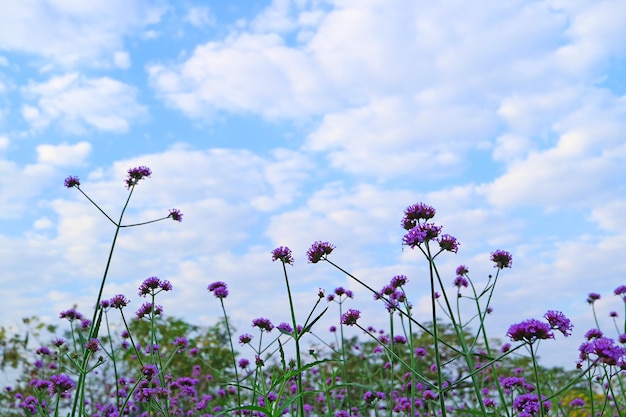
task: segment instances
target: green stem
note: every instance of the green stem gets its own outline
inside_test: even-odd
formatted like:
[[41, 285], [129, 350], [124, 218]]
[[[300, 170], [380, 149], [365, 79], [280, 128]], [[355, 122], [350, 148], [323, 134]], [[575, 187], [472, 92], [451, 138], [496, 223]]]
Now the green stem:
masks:
[[233, 347], [232, 337], [229, 324], [228, 319], [223, 301], [223, 298], [219, 297], [224, 317], [229, 341], [232, 355], [232, 359], [234, 368], [237, 387], [237, 396], [238, 406], [241, 407], [241, 396], [240, 383], [235, 354], [234, 345]]

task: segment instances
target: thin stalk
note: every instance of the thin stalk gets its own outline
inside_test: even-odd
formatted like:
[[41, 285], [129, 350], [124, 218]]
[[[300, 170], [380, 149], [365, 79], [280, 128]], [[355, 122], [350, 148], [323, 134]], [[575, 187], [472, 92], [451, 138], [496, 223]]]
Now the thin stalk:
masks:
[[223, 300], [223, 298], [219, 297], [224, 317], [229, 341], [232, 355], [233, 365], [235, 371], [235, 375], [237, 387], [237, 396], [238, 406], [241, 407], [241, 402], [240, 383], [236, 360], [234, 347], [232, 341], [232, 337], [228, 320], [228, 316], [227, 316]]

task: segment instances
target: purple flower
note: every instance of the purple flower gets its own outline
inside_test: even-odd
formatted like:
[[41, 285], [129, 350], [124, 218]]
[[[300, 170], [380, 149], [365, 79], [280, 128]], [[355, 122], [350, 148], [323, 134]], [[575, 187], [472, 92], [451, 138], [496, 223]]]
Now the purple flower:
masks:
[[466, 288], [468, 287], [469, 283], [469, 282], [465, 277], [461, 276], [458, 276], [454, 279], [453, 284], [453, 285], [459, 288], [462, 286]]
[[409, 230], [407, 234], [404, 235], [403, 240], [403, 244], [414, 248], [424, 242], [436, 239], [439, 234], [442, 228], [431, 223], [418, 223], [417, 226]]
[[293, 332], [293, 328], [287, 323], [283, 322], [276, 326], [277, 330], [278, 329], [282, 332], [289, 334]]
[[345, 325], [351, 326], [356, 324], [358, 319], [360, 318], [360, 311], [353, 309], [349, 309], [347, 312], [342, 315], [341, 319], [341, 323]]
[[189, 343], [187, 339], [184, 337], [177, 337], [173, 343], [173, 345], [177, 348], [177, 352], [180, 353], [184, 352], [188, 347]]
[[308, 259], [310, 263], [316, 263], [323, 259], [332, 252], [336, 247], [328, 242], [315, 241], [308, 250], [306, 254]]
[[94, 338], [91, 338], [85, 345], [85, 349], [90, 351], [93, 353], [97, 352], [100, 348], [100, 343], [98, 339]]
[[593, 304], [593, 303], [601, 298], [600, 294], [591, 292], [593, 293], [589, 293], [587, 300], [587, 301], [589, 304]]
[[283, 264], [289, 264], [293, 265], [294, 261], [292, 254], [292, 251], [287, 247], [280, 246], [272, 251], [272, 261], [280, 260]]
[[467, 267], [463, 265], [461, 265], [456, 268], [456, 275], [460, 276], [465, 275], [469, 272]]
[[69, 398], [69, 393], [67, 392], [75, 387], [75, 383], [71, 379], [69, 376], [62, 374], [57, 374], [50, 377], [51, 384], [49, 388], [51, 397], [55, 394], [59, 394], [63, 398]]
[[618, 317], [618, 313], [614, 311], [611, 311], [609, 314], [610, 317], [614, 318]]
[[250, 343], [251, 339], [252, 341], [253, 336], [249, 334], [243, 334], [239, 336], [239, 343], [243, 345], [244, 344]]
[[513, 324], [508, 330], [507, 335], [514, 341], [525, 341], [532, 344], [534, 341], [544, 339], [553, 339], [554, 337], [550, 325], [535, 319], [528, 319], [517, 324]]
[[127, 171], [127, 177], [125, 181], [127, 188], [131, 189], [130, 188], [135, 185], [142, 179], [146, 177], [150, 177], [152, 171], [148, 167], [142, 166], [132, 168]]
[[139, 288], [139, 295], [144, 297], [149, 294], [156, 295], [160, 290], [164, 291], [168, 291], [172, 290], [172, 286], [170, 282], [166, 280], [161, 281], [158, 277], [151, 277], [144, 280], [144, 281]]
[[616, 344], [611, 338], [601, 337], [583, 343], [579, 348], [580, 354], [580, 361], [588, 359], [590, 355], [595, 355], [599, 361], [608, 365], [616, 365], [624, 360], [626, 355], [626, 349]]
[[434, 216], [436, 212], [434, 208], [423, 203], [417, 203], [406, 208], [404, 212], [404, 217], [402, 221], [402, 226], [405, 230], [409, 230], [415, 227], [419, 220], [426, 220], [430, 219]]
[[512, 257], [510, 253], [506, 251], [502, 250], [497, 250], [491, 253], [491, 261], [495, 263], [495, 267], [500, 269], [507, 268], [511, 268], [512, 262]]
[[582, 399], [577, 397], [577, 398], [572, 399], [569, 404], [570, 407], [582, 407], [585, 405], [585, 401]]
[[68, 176], [64, 181], [64, 186], [68, 188], [77, 187], [81, 186], [80, 185], [80, 182], [78, 177], [72, 176]]
[[423, 357], [425, 356], [427, 352], [425, 348], [421, 347], [417, 347], [414, 352], [415, 356], [419, 357]]
[[229, 295], [226, 283], [219, 281], [217, 281], [210, 284], [207, 289], [211, 292], [213, 292], [215, 297], [221, 299], [225, 298]]
[[[513, 407], [521, 414], [523, 412], [527, 413], [528, 416], [532, 416], [540, 414], [538, 396], [535, 394], [522, 394], [515, 398], [513, 402]], [[544, 401], [545, 397], [546, 396], [542, 396], [542, 407], [544, 412], [547, 413], [551, 408], [551, 403], [548, 401]]]
[[169, 212], [168, 217], [170, 217], [175, 221], [182, 222], [182, 219], [183, 215], [181, 211], [177, 209], [173, 208], [175, 209], [170, 209]]
[[592, 328], [585, 333], [585, 338], [588, 340], [604, 337], [602, 331], [598, 329]]
[[398, 288], [405, 285], [408, 281], [407, 277], [403, 275], [398, 275], [393, 277], [390, 283], [391, 287]]
[[145, 364], [142, 369], [142, 373], [146, 379], [147, 380], [151, 380], [158, 373], [158, 369], [155, 365], [151, 364]]
[[570, 336], [573, 326], [571, 322], [562, 312], [549, 310], [544, 316], [550, 325], [553, 330], [558, 330], [566, 337]]
[[620, 285], [614, 290], [614, 294], [617, 295], [626, 295], [626, 285]]
[[244, 369], [248, 367], [250, 363], [248, 359], [243, 358], [238, 361], [238, 366], [242, 369]]
[[127, 306], [130, 301], [124, 295], [120, 294], [119, 294], [109, 300], [110, 306], [113, 308], [121, 309], [126, 306]]
[[70, 309], [70, 310], [63, 311], [61, 312], [59, 317], [68, 319], [71, 322], [75, 320], [81, 320], [81, 322], [84, 318], [83, 315], [74, 309]]
[[405, 344], [407, 343], [407, 339], [404, 336], [400, 335], [396, 335], [395, 337], [394, 335], [393, 342], [396, 344]]
[[447, 251], [457, 253], [459, 245], [460, 245], [455, 237], [452, 236], [448, 234], [444, 234], [437, 240], [439, 241], [439, 245], [441, 249]]
[[274, 327], [270, 320], [266, 318], [257, 318], [253, 320], [252, 325], [254, 327], [258, 327], [261, 331], [265, 331], [269, 333]]
[[151, 302], [145, 302], [136, 313], [136, 317], [137, 319], [141, 319], [147, 316], [150, 316], [154, 311], [154, 316], [161, 315], [163, 311], [163, 307], [158, 305], [153, 306]]

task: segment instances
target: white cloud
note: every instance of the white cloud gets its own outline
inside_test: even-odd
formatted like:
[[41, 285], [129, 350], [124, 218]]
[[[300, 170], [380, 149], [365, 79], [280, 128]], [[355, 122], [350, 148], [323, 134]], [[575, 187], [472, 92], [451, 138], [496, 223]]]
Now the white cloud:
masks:
[[79, 166], [84, 164], [85, 160], [90, 153], [92, 148], [91, 144], [87, 142], [80, 142], [74, 145], [70, 145], [65, 143], [58, 145], [41, 145], [37, 146], [38, 162], [62, 167], [69, 166]]
[[22, 115], [34, 130], [39, 130], [47, 127], [52, 123], [58, 123], [64, 131], [74, 134], [84, 134], [89, 128], [116, 133], [122, 133], [128, 131], [132, 122], [142, 118], [146, 115], [146, 108], [136, 102], [136, 89], [128, 85], [108, 77], [88, 78], [77, 73], [70, 73], [63, 76], [52, 77], [48, 81], [41, 83], [30, 82], [22, 91], [28, 103], [22, 106]]
[[192, 25], [199, 28], [215, 25], [216, 21], [215, 16], [209, 7], [193, 7], [188, 10], [184, 20], [188, 22]]
[[10, 143], [10, 141], [8, 137], [6, 136], [0, 136], [0, 150], [6, 150], [8, 147]]
[[143, 0], [131, 0], [93, 1], [88, 4], [78, 1], [35, 0], [26, 2], [11, 2], [3, 5], [3, 12], [0, 16], [0, 49], [36, 55], [49, 59], [54, 63], [64, 67], [71, 67], [81, 64], [89, 66], [109, 66], [116, 60], [115, 55], [123, 49], [124, 37], [159, 21], [164, 9], [157, 4]]

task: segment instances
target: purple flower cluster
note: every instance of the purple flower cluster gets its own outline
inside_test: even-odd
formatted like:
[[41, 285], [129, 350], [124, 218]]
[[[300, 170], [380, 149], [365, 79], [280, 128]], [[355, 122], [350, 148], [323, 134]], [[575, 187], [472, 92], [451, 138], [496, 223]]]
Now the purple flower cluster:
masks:
[[[540, 406], [538, 396], [535, 394], [523, 394], [516, 397], [513, 402], [513, 407], [521, 413], [517, 414], [521, 417], [526, 416], [528, 417], [538, 415], [540, 414]], [[545, 396], [542, 395], [542, 401], [541, 406], [545, 414], [550, 411], [552, 406], [550, 401], [545, 401]]]
[[143, 166], [132, 168], [127, 171], [127, 176], [125, 180], [126, 185], [128, 189], [135, 185], [142, 179], [146, 177], [150, 177], [151, 173], [150, 168]]
[[182, 222], [182, 219], [183, 215], [181, 211], [177, 209], [173, 208], [175, 209], [170, 209], [169, 212], [168, 217], [170, 217], [175, 221]]
[[438, 240], [440, 248], [445, 251], [456, 253], [458, 252], [458, 248], [460, 245], [456, 238], [448, 234], [443, 234]]
[[506, 268], [511, 268], [512, 264], [512, 257], [510, 253], [506, 251], [502, 250], [497, 250], [491, 253], [491, 260], [495, 263], [494, 267], [501, 269]]
[[616, 344], [614, 340], [606, 337], [598, 337], [583, 343], [579, 348], [580, 356], [577, 365], [580, 366], [584, 360], [590, 359], [591, 360], [596, 359], [600, 362], [609, 365], [616, 365], [626, 369], [626, 348], [623, 347]]
[[453, 282], [453, 285], [459, 288], [463, 287], [467, 288], [469, 284], [469, 281], [463, 276], [460, 275], [456, 277]]
[[404, 235], [403, 240], [403, 244], [413, 248], [427, 241], [431, 240], [436, 239], [441, 231], [441, 227], [435, 225], [431, 223], [419, 223], [418, 225], [411, 229]]
[[77, 187], [81, 186], [80, 185], [80, 182], [78, 177], [72, 176], [68, 176], [64, 181], [64, 186], [68, 188]]
[[257, 318], [253, 320], [252, 325], [254, 327], [258, 327], [261, 331], [270, 332], [273, 330], [274, 326], [269, 319], [265, 318]]
[[147, 295], [155, 295], [161, 291], [172, 291], [172, 286], [170, 282], [166, 280], [161, 280], [156, 277], [151, 277], [144, 280], [144, 281], [139, 288], [139, 295], [143, 297]]
[[154, 314], [154, 316], [161, 315], [163, 311], [163, 307], [159, 305], [154, 305], [154, 308], [152, 303], [149, 302], [145, 302], [139, 309], [136, 313], [136, 317], [138, 320], [151, 315]]
[[557, 311], [549, 310], [544, 316], [550, 325], [553, 330], [559, 330], [566, 338], [570, 335], [573, 328], [573, 325], [569, 319], [561, 312]]
[[519, 323], [511, 325], [507, 333], [507, 335], [514, 341], [524, 341], [531, 344], [537, 340], [548, 339], [553, 339], [554, 337], [549, 324], [535, 319], [528, 319]]
[[402, 227], [406, 230], [410, 230], [417, 226], [418, 220], [427, 220], [433, 218], [436, 212], [434, 208], [423, 203], [417, 203], [406, 208], [404, 212], [404, 217], [402, 221]]
[[590, 304], [593, 304], [602, 297], [601, 296], [601, 295], [597, 293], [592, 292], [591, 294], [590, 292], [587, 298], [587, 302]]
[[207, 289], [214, 294], [215, 297], [221, 299], [226, 298], [229, 294], [226, 283], [219, 281], [217, 281], [210, 284]]
[[294, 259], [292, 255], [292, 251], [287, 247], [280, 246], [272, 251], [272, 261], [280, 260], [283, 264], [289, 264], [293, 265], [294, 261]]
[[341, 319], [341, 323], [345, 325], [351, 326], [357, 324], [357, 322], [360, 317], [360, 311], [353, 309], [349, 309], [347, 312], [342, 315]]
[[317, 263], [321, 260], [324, 260], [326, 256], [330, 254], [336, 247], [328, 242], [315, 241], [307, 251], [307, 258], [310, 263]]
[[50, 395], [58, 394], [62, 398], [69, 398], [70, 394], [69, 391], [75, 387], [75, 383], [71, 379], [69, 376], [62, 374], [58, 374], [50, 376], [50, 381], [51, 383], [49, 387]]

